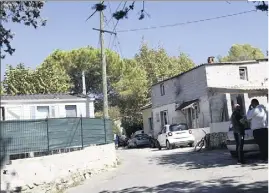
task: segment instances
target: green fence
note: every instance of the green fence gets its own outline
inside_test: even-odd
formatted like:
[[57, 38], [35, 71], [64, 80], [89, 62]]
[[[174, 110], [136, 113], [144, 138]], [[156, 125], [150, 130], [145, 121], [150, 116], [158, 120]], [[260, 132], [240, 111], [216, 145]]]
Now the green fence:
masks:
[[112, 124], [111, 120], [84, 118], [59, 118], [49, 119], [27, 120], [5, 121], [0, 121], [0, 126], [2, 139], [10, 139], [10, 141], [5, 148], [5, 153], [9, 155], [19, 154], [33, 152], [50, 152], [54, 150], [64, 149], [68, 148], [79, 147], [83, 148], [90, 145], [94, 144], [98, 145], [113, 142]]

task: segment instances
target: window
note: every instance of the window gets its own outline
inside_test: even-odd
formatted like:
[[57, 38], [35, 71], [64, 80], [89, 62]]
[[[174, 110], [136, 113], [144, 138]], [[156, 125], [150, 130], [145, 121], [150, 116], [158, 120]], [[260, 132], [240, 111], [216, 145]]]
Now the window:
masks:
[[77, 109], [76, 105], [65, 105], [66, 115], [66, 117], [77, 117]]
[[45, 119], [49, 117], [49, 106], [37, 106], [36, 118], [37, 117], [39, 119]]
[[168, 115], [167, 111], [162, 111], [160, 112], [161, 118], [161, 125], [162, 127], [168, 124], [168, 117], [167, 113]]
[[0, 107], [0, 120], [3, 121], [5, 120], [5, 112], [4, 107]]
[[55, 118], [55, 106], [51, 106], [51, 117], [54, 118]]
[[35, 106], [30, 106], [30, 119], [35, 119], [36, 118], [35, 114], [36, 108], [35, 110]]
[[187, 124], [172, 124], [174, 125], [170, 125], [169, 129], [171, 132], [175, 131], [179, 131], [188, 130], [188, 128]]
[[248, 80], [247, 74], [248, 76], [247, 72], [247, 68], [245, 67], [240, 67], [239, 70], [239, 75], [241, 80]]
[[160, 83], [160, 88], [161, 96], [165, 95], [165, 88], [163, 82], [161, 85]]
[[149, 119], [148, 117], [149, 129], [152, 130], [153, 130], [153, 124], [151, 116]]
[[161, 133], [165, 134], [163, 133], [166, 133], [166, 127], [164, 126], [161, 132]]

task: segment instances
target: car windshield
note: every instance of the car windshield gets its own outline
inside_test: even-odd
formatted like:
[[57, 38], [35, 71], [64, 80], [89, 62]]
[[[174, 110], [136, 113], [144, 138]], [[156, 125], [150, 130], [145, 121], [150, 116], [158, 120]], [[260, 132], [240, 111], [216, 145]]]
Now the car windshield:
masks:
[[146, 134], [139, 134], [134, 137], [136, 138], [143, 138], [141, 137], [145, 138], [148, 138], [148, 135]]
[[188, 130], [187, 125], [183, 124], [176, 124], [174, 125], [170, 125], [170, 127], [169, 128], [171, 132], [176, 131]]

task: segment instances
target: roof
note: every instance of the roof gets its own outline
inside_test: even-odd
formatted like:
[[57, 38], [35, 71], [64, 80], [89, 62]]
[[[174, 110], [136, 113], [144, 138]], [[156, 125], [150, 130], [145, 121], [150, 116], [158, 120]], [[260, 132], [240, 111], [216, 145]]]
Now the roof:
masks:
[[150, 103], [146, 105], [141, 108], [141, 110], [143, 110], [148, 109], [152, 107], [152, 104]]
[[268, 87], [266, 86], [246, 86], [243, 85], [239, 86], [230, 86], [214, 87], [209, 87], [209, 89], [222, 89], [237, 90], [252, 91], [268, 91]]
[[194, 103], [199, 101], [199, 99], [194, 99], [196, 100], [186, 101], [188, 102], [183, 102], [180, 106], [176, 108], [176, 111], [179, 110], [183, 109], [187, 107], [188, 107], [188, 108], [194, 104]]
[[253, 60], [243, 61], [227, 62], [211, 63], [204, 63], [196, 66], [191, 69], [174, 76], [171, 77], [158, 82], [152, 85], [153, 86], [157, 85], [166, 81], [169, 80], [176, 78], [191, 71], [201, 67], [204, 66], [214, 66], [225, 65], [229, 65], [233, 64], [235, 65], [250, 64], [255, 64], [259, 62], [268, 61], [268, 58], [265, 58], [261, 59]]
[[53, 99], [60, 100], [73, 100], [82, 99], [86, 99], [86, 95], [80, 94], [79, 95], [69, 94], [58, 93], [56, 94], [36, 94], [18, 95], [3, 95], [1, 96], [1, 100], [55, 100]]

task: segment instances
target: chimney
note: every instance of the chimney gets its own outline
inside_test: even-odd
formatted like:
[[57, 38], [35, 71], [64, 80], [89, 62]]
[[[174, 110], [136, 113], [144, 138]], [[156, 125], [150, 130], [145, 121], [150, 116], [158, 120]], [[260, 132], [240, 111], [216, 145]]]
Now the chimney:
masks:
[[210, 63], [214, 63], [214, 59], [215, 57], [214, 56], [210, 56], [210, 58], [209, 56], [207, 62]]

